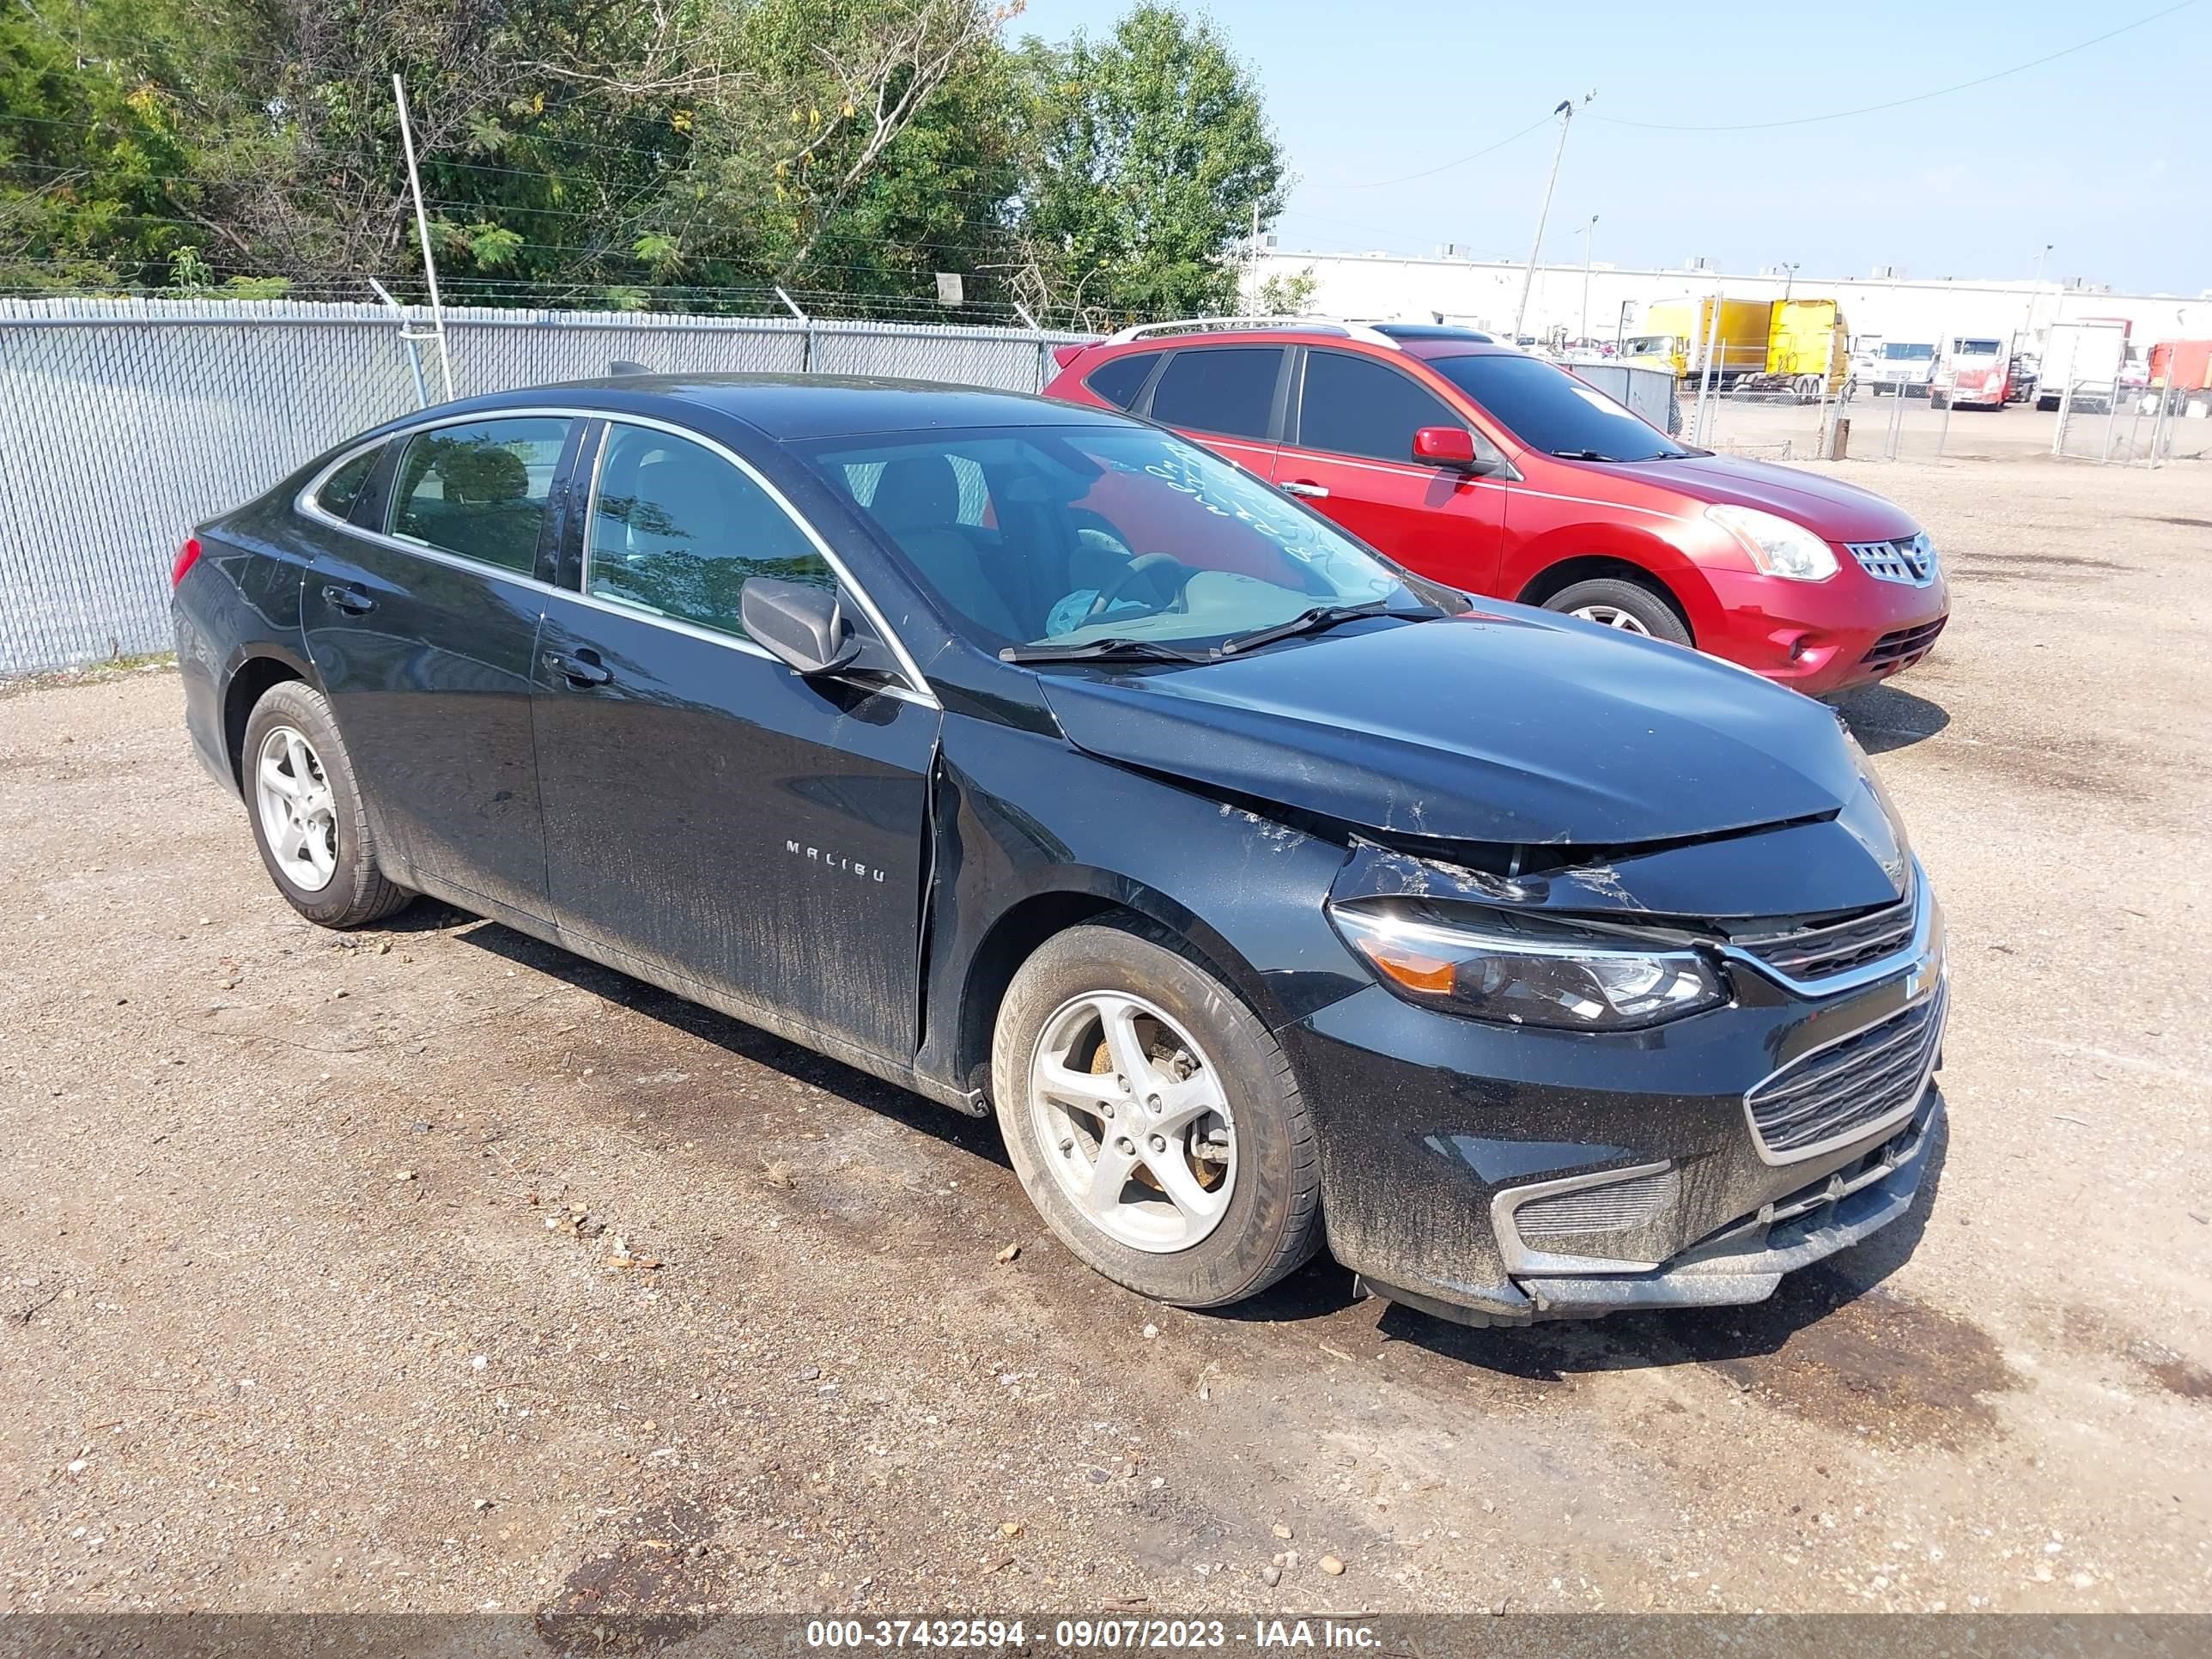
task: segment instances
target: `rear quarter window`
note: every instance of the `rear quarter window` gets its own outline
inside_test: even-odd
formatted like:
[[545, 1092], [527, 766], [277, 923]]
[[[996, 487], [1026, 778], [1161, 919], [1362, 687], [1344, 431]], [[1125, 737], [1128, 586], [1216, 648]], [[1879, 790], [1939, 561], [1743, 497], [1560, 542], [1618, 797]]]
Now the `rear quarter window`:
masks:
[[313, 498], [317, 506], [332, 517], [343, 520], [349, 520], [384, 452], [380, 445], [348, 460], [328, 476]]
[[1105, 401], [1124, 410], [1130, 408], [1158, 362], [1161, 352], [1128, 354], [1104, 363], [1085, 378], [1084, 385]]

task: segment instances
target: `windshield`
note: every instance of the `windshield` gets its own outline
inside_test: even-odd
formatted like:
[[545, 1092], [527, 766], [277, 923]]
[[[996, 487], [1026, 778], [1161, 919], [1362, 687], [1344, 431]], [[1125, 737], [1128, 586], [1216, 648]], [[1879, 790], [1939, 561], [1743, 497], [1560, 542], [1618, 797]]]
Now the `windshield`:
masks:
[[1954, 341], [1954, 350], [1956, 355], [1966, 356], [1995, 356], [2002, 349], [2002, 343], [1994, 339], [1959, 339]]
[[1237, 467], [1150, 427], [1099, 425], [978, 428], [826, 441], [800, 449], [806, 460], [906, 555], [909, 565], [975, 640], [989, 647], [1076, 646], [1100, 640], [1134, 640], [1190, 650], [1287, 622], [1319, 607], [1371, 605], [1412, 612], [1431, 606], [1462, 609], [1445, 592], [1399, 569]]
[[1932, 360], [1935, 347], [1930, 343], [1888, 343], [1881, 349], [1883, 360], [1893, 362], [1917, 362]]
[[1633, 337], [1625, 340], [1620, 349], [1623, 356], [1669, 356], [1675, 349], [1675, 341], [1673, 336], [1661, 335]]
[[1635, 462], [1690, 453], [1620, 404], [1565, 370], [1534, 358], [1499, 354], [1430, 358], [1428, 365], [1457, 386], [1523, 442], [1548, 454]]

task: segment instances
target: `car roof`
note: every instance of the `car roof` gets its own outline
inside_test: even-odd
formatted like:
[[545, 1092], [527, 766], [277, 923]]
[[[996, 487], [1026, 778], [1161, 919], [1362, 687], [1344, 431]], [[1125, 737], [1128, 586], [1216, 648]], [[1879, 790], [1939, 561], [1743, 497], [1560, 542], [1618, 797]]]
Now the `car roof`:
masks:
[[1414, 331], [1424, 325], [1410, 325], [1401, 334], [1394, 325], [1388, 326], [1389, 343], [1349, 337], [1340, 329], [1319, 328], [1306, 330], [1286, 325], [1266, 329], [1229, 329], [1199, 331], [1170, 336], [1151, 336], [1127, 342], [1101, 342], [1087, 365], [1093, 368], [1112, 356], [1161, 352], [1191, 347], [1213, 348], [1226, 345], [1266, 348], [1296, 344], [1322, 347], [1386, 357], [1395, 356], [1422, 360], [1482, 355], [1526, 356], [1528, 353], [1501, 341], [1483, 341], [1468, 331]]
[[1118, 412], [990, 388], [895, 378], [775, 374], [613, 375], [504, 392], [447, 406], [446, 413], [465, 413], [568, 400], [613, 413], [674, 415], [670, 404], [732, 418], [778, 441], [870, 434], [1007, 426], [1110, 424], [1127, 419]]
[[1407, 356], [1424, 359], [1435, 359], [1475, 356], [1528, 356], [1528, 352], [1499, 341], [1486, 343], [1460, 339], [1419, 339], [1402, 342], [1402, 349]]
[[1490, 343], [1497, 337], [1490, 332], [1457, 325], [1393, 322], [1386, 321], [1369, 324], [1376, 331], [1400, 342], [1431, 341], [1450, 341], [1480, 343]]

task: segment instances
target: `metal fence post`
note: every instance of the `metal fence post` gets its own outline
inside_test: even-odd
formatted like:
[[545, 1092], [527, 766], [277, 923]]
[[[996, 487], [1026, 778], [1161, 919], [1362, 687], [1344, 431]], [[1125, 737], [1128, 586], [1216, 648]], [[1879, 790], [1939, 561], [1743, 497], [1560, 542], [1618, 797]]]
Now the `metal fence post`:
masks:
[[368, 285], [385, 305], [391, 309], [399, 327], [401, 341], [405, 344], [418, 402], [418, 408], [428, 408], [430, 399], [417, 343], [422, 337], [410, 331], [404, 309], [375, 278], [368, 278]]
[[1022, 302], [1017, 300], [1012, 302], [1012, 308], [1026, 327], [1038, 337], [1036, 341], [1038, 390], [1042, 390], [1050, 381], [1050, 347], [1043, 337], [1042, 330], [1034, 316]]
[[1717, 283], [1708, 319], [1699, 374], [1698, 389], [1692, 424], [1693, 443], [1701, 447], [1706, 446], [1707, 414], [1710, 390], [1713, 376], [1713, 360], [1721, 320], [1722, 300]]
[[2172, 428], [2169, 418], [2170, 398], [2161, 393], [2157, 401], [2148, 459], [2148, 467], [2155, 469], [2167, 458], [2172, 439]]
[[802, 349], [801, 368], [803, 373], [811, 373], [814, 354], [814, 335], [812, 321], [809, 315], [799, 307], [782, 288], [778, 286], [774, 290], [777, 296], [802, 325]]

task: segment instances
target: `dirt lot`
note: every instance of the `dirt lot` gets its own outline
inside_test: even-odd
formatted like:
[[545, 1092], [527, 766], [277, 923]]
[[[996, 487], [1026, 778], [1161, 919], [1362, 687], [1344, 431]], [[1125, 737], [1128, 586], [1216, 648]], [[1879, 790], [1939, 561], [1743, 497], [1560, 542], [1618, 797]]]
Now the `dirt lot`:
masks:
[[0, 1139], [8, 1258], [0, 1269], [0, 1609], [770, 1609], [2212, 1608], [2212, 473], [2186, 466], [2148, 475], [2021, 464], [1844, 469], [1920, 512], [1948, 558], [1958, 615], [1931, 662], [1850, 711], [1909, 817], [1950, 916], [1956, 1011], [1944, 1080], [1953, 1121], [1932, 1201], [1895, 1231], [1754, 1310], [1510, 1332], [1467, 1332], [1350, 1297], [1346, 1275], [1319, 1263], [1254, 1307], [1208, 1317], [1147, 1305], [1079, 1269], [1034, 1222], [989, 1129], [496, 927], [425, 905], [386, 930], [338, 939], [295, 921], [260, 872], [242, 817], [187, 755], [173, 675], [153, 671], [0, 696]]

